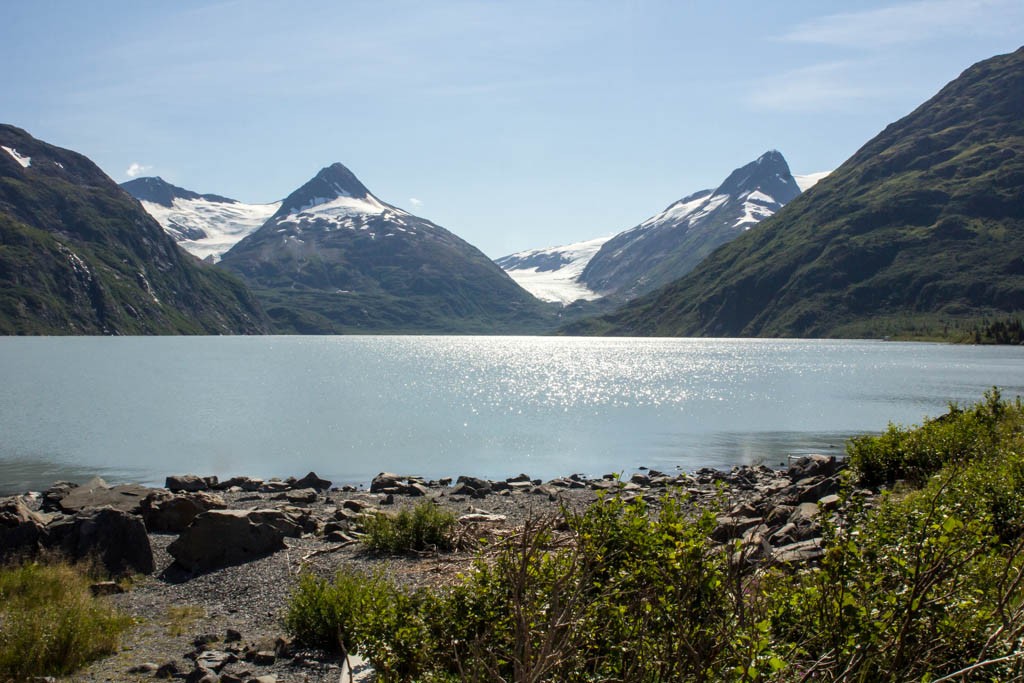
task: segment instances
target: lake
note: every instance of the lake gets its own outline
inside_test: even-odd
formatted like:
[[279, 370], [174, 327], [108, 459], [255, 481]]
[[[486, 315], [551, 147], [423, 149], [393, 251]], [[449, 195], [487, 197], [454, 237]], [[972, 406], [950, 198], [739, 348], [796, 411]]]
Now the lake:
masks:
[[648, 467], [671, 471], [759, 462], [774, 465], [806, 452], [841, 453], [849, 435], [882, 431], [890, 421], [908, 425], [945, 412], [948, 401], [972, 403], [995, 384], [1009, 397], [1024, 393], [1024, 348], [857, 341], [504, 337], [273, 337], [0, 338], [0, 494], [44, 488], [57, 479], [83, 480], [97, 474], [109, 480], [162, 484], [166, 474], [300, 476], [311, 470], [337, 483], [364, 483], [383, 470], [434, 477], [467, 474], [502, 479], [523, 472], [544, 479], [577, 472], [593, 475]]

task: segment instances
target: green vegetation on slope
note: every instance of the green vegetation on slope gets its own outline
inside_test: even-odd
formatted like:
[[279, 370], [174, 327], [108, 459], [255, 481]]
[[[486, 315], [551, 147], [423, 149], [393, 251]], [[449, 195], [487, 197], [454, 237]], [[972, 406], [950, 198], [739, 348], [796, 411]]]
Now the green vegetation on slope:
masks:
[[974, 65], [910, 115], [889, 126], [828, 177], [772, 217], [714, 253], [690, 275], [607, 316], [566, 329], [573, 333], [649, 335], [851, 337], [855, 336], [942, 337], [951, 328], [971, 327], [983, 319], [1024, 312], [1024, 48]]
[[85, 157], [38, 141], [17, 128], [0, 125], [0, 142], [33, 159], [25, 169], [6, 153], [0, 155], [0, 334], [212, 334], [265, 333], [267, 320], [255, 298], [236, 277], [199, 262], [181, 250], [140, 205]]
[[[300, 639], [320, 646], [359, 652], [373, 663], [382, 681], [780, 681], [1014, 681], [1024, 675], [1024, 596], [1024, 405], [1005, 401], [993, 391], [977, 407], [959, 408], [918, 428], [891, 428], [887, 434], [855, 440], [846, 502], [827, 527], [825, 555], [818, 566], [795, 568], [752, 565], [736, 559], [737, 548], [718, 545], [709, 538], [716, 523], [714, 510], [695, 510], [681, 491], [667, 495], [656, 508], [610, 496], [561, 525], [554, 520], [529, 523], [519, 534], [481, 553], [473, 568], [449, 588], [404, 589], [382, 576], [342, 571], [332, 581], [306, 576], [293, 598], [287, 622]], [[856, 487], [884, 481], [896, 486], [868, 505]]]

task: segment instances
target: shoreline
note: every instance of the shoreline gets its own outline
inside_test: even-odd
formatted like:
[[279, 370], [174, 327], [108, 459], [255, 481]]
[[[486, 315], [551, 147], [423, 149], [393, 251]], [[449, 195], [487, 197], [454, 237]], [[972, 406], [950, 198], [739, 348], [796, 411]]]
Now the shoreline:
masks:
[[[271, 681], [339, 681], [341, 663], [336, 656], [295, 647], [283, 629], [282, 616], [299, 576], [305, 571], [329, 577], [341, 566], [384, 572], [407, 587], [444, 584], [472, 566], [475, 550], [393, 556], [371, 554], [358, 541], [360, 516], [411, 507], [427, 499], [454, 513], [467, 535], [498, 539], [511, 534], [528, 520], [585, 508], [604, 494], [643, 499], [654, 512], [666, 491], [686, 493], [695, 509], [719, 504], [719, 519], [712, 538], [719, 543], [742, 543], [745, 561], [802, 565], [821, 557], [821, 519], [839, 506], [838, 489], [843, 463], [832, 456], [807, 456], [778, 471], [761, 465], [671, 473], [642, 469], [625, 478], [612, 475], [594, 479], [574, 475], [541, 482], [524, 474], [499, 481], [464, 476], [452, 481], [382, 473], [367, 487], [335, 486], [311, 473], [304, 477], [262, 481], [240, 476], [226, 481], [192, 475], [168, 477], [164, 487], [112, 486], [96, 480], [77, 486], [60, 483], [36, 495], [8, 497], [4, 501], [21, 501], [46, 527], [95, 514], [97, 509], [112, 505], [142, 525], [152, 553], [152, 570], [134, 579], [129, 591], [102, 597], [139, 621], [118, 652], [63, 680], [73, 681], [150, 681], [161, 667], [185, 677], [205, 663], [220, 662], [219, 681]], [[279, 526], [281, 545], [251, 557], [204, 564], [204, 546], [182, 563], [176, 543], [205, 519], [218, 517]], [[232, 532], [217, 537], [216, 546], [230, 545]], [[186, 510], [195, 513], [186, 523], [181, 515]]]

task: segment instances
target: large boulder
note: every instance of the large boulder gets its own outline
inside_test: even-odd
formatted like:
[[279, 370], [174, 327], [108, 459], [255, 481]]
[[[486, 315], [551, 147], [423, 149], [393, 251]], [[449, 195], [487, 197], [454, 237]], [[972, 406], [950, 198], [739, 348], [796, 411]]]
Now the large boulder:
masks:
[[164, 532], [179, 533], [185, 530], [195, 517], [204, 512], [215, 509], [225, 509], [227, 506], [224, 500], [218, 496], [202, 491], [189, 493], [175, 494], [165, 490], [159, 489], [151, 492], [141, 503], [141, 513], [147, 529], [151, 532]]
[[208, 490], [210, 487], [208, 480], [193, 474], [166, 476], [165, 483], [165, 487], [172, 492], [191, 492]]
[[152, 550], [143, 520], [140, 516], [110, 507], [88, 509], [71, 516], [60, 518], [47, 526], [49, 546], [60, 550], [71, 561], [96, 560], [112, 575], [136, 573], [148, 574], [154, 572], [154, 560]]
[[45, 539], [45, 520], [27, 506], [21, 497], [0, 499], [0, 564], [13, 559], [34, 556], [40, 549]]
[[265, 556], [285, 547], [283, 533], [269, 523], [256, 522], [260, 517], [249, 510], [212, 510], [199, 514], [184, 532], [168, 546], [168, 551], [182, 567], [193, 572], [203, 571], [246, 562]]
[[328, 480], [322, 479], [312, 471], [297, 481], [293, 485], [293, 489], [304, 489], [308, 488], [320, 492], [326, 491], [331, 488], [332, 482]]
[[111, 487], [102, 478], [96, 477], [77, 487], [67, 489], [66, 493], [55, 501], [59, 510], [67, 514], [74, 514], [93, 508], [109, 507], [133, 514], [139, 514], [141, 510], [141, 502], [154, 489], [136, 484], [124, 484]]

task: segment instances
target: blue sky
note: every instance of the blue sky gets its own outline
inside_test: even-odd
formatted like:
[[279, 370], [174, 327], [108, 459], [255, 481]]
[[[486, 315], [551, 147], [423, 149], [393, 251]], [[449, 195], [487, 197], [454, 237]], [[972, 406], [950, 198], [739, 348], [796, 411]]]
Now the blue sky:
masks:
[[631, 227], [686, 194], [718, 183], [732, 170], [772, 148], [783, 152], [795, 174], [833, 169], [888, 124], [912, 110], [974, 62], [1018, 49], [1024, 40], [1024, 3], [1019, 0], [919, 0], [911, 2], [602, 2], [308, 1], [160, 2], [4, 2], [0, 32], [0, 121], [23, 127], [38, 138], [85, 153], [120, 183], [135, 175], [158, 175], [187, 188], [259, 203], [280, 199], [333, 161], [342, 161], [380, 198], [431, 219], [496, 257], [513, 251], [589, 239]]

